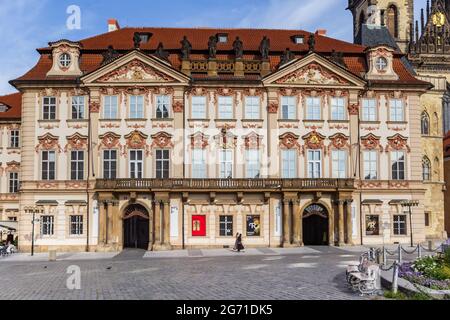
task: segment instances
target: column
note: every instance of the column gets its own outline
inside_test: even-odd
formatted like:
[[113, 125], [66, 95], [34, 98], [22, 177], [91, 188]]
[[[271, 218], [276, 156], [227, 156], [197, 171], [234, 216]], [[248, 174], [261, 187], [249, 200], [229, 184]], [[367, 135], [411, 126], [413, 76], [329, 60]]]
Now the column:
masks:
[[163, 244], [167, 246], [170, 246], [170, 201], [166, 200], [168, 201], [164, 201], [163, 205], [164, 207], [163, 211], [164, 217], [164, 226], [163, 235], [164, 237]]
[[346, 203], [346, 205], [347, 211], [346, 209], [347, 215], [347, 244], [349, 245], [353, 245], [352, 234], [353, 236], [353, 229], [352, 212], [352, 208], [351, 203], [352, 205], [352, 200], [348, 200]]
[[99, 244], [105, 244], [106, 234], [106, 217], [107, 213], [104, 202], [99, 202], [99, 224], [98, 229], [99, 227], [99, 233], [98, 238]]
[[284, 199], [283, 201], [284, 205], [283, 212], [283, 245], [285, 246], [290, 244], [290, 200], [288, 199]]
[[112, 244], [113, 240], [113, 225], [112, 204], [109, 200], [107, 203], [107, 227], [106, 240], [106, 244]]
[[299, 199], [295, 199], [293, 202], [293, 226], [294, 244], [298, 246], [302, 246], [303, 245], [302, 234], [302, 219], [300, 211], [300, 203]]
[[154, 235], [155, 245], [159, 245], [162, 243], [161, 234], [161, 227], [160, 229], [161, 223], [161, 204], [159, 200], [155, 201], [155, 210], [154, 219], [155, 223], [154, 230]]
[[334, 247], [335, 243], [335, 207], [333, 206], [332, 205], [331, 212], [329, 212], [329, 245]]
[[339, 246], [343, 246], [345, 244], [344, 239], [344, 201], [342, 200], [338, 200], [338, 209], [339, 221], [338, 227], [339, 229], [338, 234], [339, 240], [338, 238], [339, 244]]

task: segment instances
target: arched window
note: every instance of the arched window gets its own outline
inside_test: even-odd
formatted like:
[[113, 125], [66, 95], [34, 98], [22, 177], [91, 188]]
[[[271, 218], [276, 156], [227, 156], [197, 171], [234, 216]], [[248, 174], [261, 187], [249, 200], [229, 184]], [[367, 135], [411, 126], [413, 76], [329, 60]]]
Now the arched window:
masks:
[[421, 134], [424, 135], [429, 135], [430, 133], [430, 122], [428, 114], [425, 112], [423, 112], [421, 116]]
[[396, 6], [392, 5], [388, 7], [387, 12], [387, 27], [391, 34], [394, 38], [398, 38], [398, 10]]
[[431, 179], [431, 163], [429, 159], [425, 156], [423, 159], [422, 163], [423, 173], [423, 180], [426, 181], [430, 181]]
[[442, 135], [440, 133], [439, 118], [438, 114], [435, 112], [433, 116], [433, 122], [434, 130], [437, 136], [438, 136]]

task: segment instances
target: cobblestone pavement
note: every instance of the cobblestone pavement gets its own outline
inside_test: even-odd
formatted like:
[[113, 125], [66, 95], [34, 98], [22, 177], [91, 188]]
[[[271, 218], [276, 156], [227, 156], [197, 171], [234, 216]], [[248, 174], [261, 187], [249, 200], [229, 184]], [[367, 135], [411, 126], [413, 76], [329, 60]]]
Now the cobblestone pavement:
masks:
[[[195, 255], [186, 257], [162, 258], [149, 258], [144, 251], [128, 251], [108, 259], [84, 260], [62, 260], [57, 262], [0, 260], [0, 280], [1, 286], [0, 299], [72, 299], [92, 299], [107, 300], [111, 299], [178, 300], [195, 300], [199, 299], [216, 300], [268, 300], [272, 299], [295, 300], [319, 300], [378, 299], [373, 297], [361, 297], [348, 289], [345, 280], [345, 266], [358, 260], [359, 252], [347, 251], [340, 249], [324, 247], [307, 250], [303, 253], [287, 254], [270, 250], [262, 250], [260, 255], [252, 255], [245, 253], [237, 253], [227, 256], [199, 256]], [[66, 282], [69, 276], [66, 269], [72, 265], [79, 266], [81, 271], [81, 290], [67, 290]]]

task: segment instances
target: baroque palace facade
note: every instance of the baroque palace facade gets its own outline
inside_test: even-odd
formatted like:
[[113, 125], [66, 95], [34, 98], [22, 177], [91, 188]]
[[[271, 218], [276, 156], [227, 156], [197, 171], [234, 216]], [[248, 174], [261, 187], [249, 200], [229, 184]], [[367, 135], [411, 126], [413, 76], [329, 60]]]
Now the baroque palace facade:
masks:
[[[355, 43], [370, 45], [387, 42], [401, 50], [406, 55], [404, 60], [419, 79], [432, 83], [433, 88], [421, 96], [421, 138], [423, 153], [423, 180], [427, 190], [424, 202], [427, 224], [430, 233], [439, 234], [441, 230], [432, 228], [444, 225], [444, 219], [450, 222], [450, 207], [448, 203], [450, 196], [450, 190], [446, 184], [445, 176], [450, 176], [444, 156], [443, 138], [450, 130], [450, 96], [449, 92], [450, 70], [450, 0], [442, 0], [428, 1], [426, 8], [422, 9], [420, 17], [416, 21], [414, 15], [414, 0], [349, 0], [349, 6], [354, 18], [354, 29]], [[450, 232], [450, 227], [446, 227], [447, 232]]]
[[[291, 30], [123, 28], [111, 23], [111, 32], [76, 42], [60, 40], [38, 50], [41, 56], [36, 66], [20, 78], [10, 81], [22, 94], [20, 186], [18, 213], [20, 250], [29, 251], [32, 243], [31, 210], [39, 209], [35, 232], [35, 250], [55, 249], [69, 251], [109, 251], [132, 247], [159, 250], [233, 246], [235, 233], [242, 233], [246, 246], [351, 245], [356, 244], [409, 243], [412, 232], [414, 242], [444, 237], [443, 219], [439, 216], [426, 227], [426, 185], [422, 174], [421, 96], [431, 88], [430, 83], [416, 78], [402, 61], [403, 54], [386, 45], [367, 47], [328, 38], [319, 31], [315, 33]], [[405, 200], [418, 200], [410, 218], [400, 204]]]

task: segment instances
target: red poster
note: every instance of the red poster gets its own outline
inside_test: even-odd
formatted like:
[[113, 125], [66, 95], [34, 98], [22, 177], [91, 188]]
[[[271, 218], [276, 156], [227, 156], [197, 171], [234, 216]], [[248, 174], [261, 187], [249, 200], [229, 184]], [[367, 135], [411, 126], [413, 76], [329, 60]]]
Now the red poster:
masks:
[[196, 216], [192, 216], [192, 236], [195, 236], [202, 237], [206, 236], [206, 216], [204, 215], [194, 215]]

